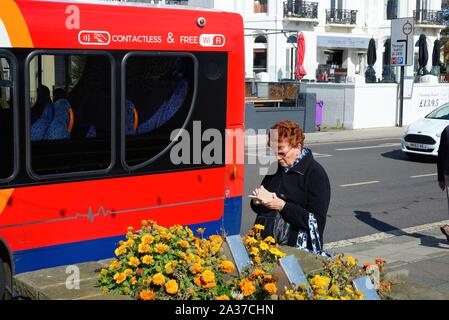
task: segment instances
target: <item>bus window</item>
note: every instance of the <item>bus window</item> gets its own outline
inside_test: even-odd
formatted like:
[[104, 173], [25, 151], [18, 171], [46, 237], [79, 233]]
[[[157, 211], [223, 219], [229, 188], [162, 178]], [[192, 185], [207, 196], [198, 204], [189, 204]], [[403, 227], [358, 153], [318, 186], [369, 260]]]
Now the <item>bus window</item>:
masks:
[[0, 148], [1, 152], [0, 163], [0, 180], [6, 179], [12, 176], [14, 169], [14, 150], [13, 143], [14, 139], [13, 110], [12, 106], [13, 100], [13, 84], [11, 75], [11, 71], [9, 59], [0, 55]]
[[192, 100], [194, 88], [194, 61], [192, 56], [184, 54], [164, 55], [153, 55], [132, 53], [125, 58], [124, 66], [126, 82], [124, 100], [125, 115], [124, 119], [125, 143], [125, 157], [126, 165], [130, 167], [143, 165], [163, 151], [170, 143], [170, 136], [173, 130], [183, 127], [192, 106]]
[[31, 157], [31, 170], [38, 175], [47, 175], [100, 170], [104, 170], [111, 166], [112, 98], [111, 60], [108, 56], [97, 54], [86, 55], [62, 54], [39, 54], [32, 57], [28, 66], [29, 72], [30, 123]]

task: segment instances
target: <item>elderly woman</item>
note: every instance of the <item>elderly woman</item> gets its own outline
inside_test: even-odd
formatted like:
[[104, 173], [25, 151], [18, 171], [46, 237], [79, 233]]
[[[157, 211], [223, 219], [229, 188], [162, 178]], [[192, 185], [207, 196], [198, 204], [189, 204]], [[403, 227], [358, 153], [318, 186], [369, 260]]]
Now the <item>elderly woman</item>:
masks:
[[328, 177], [324, 169], [314, 158], [310, 149], [304, 147], [304, 134], [300, 127], [292, 121], [285, 120], [276, 124], [271, 128], [268, 141], [268, 145], [277, 157], [278, 163], [278, 168], [275, 174], [265, 176], [260, 187], [253, 190], [251, 208], [257, 213], [256, 224], [261, 224], [265, 226], [263, 236], [274, 236], [278, 243], [322, 255], [323, 236], [330, 199], [330, 185]]

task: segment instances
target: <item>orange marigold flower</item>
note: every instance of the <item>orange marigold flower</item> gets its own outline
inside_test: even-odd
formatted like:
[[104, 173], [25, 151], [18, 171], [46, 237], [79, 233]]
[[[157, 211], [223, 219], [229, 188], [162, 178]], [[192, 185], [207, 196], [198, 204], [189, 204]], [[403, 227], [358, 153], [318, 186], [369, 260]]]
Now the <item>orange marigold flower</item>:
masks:
[[256, 288], [253, 282], [249, 279], [246, 278], [241, 281], [240, 282], [240, 288], [242, 292], [245, 297], [252, 295], [256, 290]]
[[271, 294], [273, 294], [277, 292], [277, 288], [275, 284], [273, 283], [267, 283], [266, 285], [265, 283], [264, 290]]
[[204, 233], [206, 229], [204, 228], [198, 228], [197, 231], [198, 234], [203, 234]]
[[135, 285], [137, 282], [137, 278], [136, 277], [132, 277], [130, 281], [132, 285]]
[[225, 295], [223, 295], [215, 297], [215, 300], [230, 300], [229, 296]]
[[354, 258], [350, 256], [349, 255], [346, 259], [346, 264], [351, 265], [355, 265], [357, 263], [357, 259]]
[[162, 254], [167, 250], [168, 250], [169, 247], [165, 244], [157, 244], [154, 249], [157, 253]]
[[220, 263], [219, 268], [222, 272], [227, 273], [233, 272], [235, 269], [235, 268], [234, 264], [230, 261], [227, 260]]
[[156, 285], [161, 286], [165, 283], [165, 276], [161, 273], [156, 273], [152, 278], [152, 282]]
[[116, 273], [113, 278], [116, 282], [118, 284], [119, 284], [125, 281], [127, 277], [124, 273]]
[[264, 275], [264, 271], [261, 269], [255, 269], [252, 274], [252, 276], [256, 278], [260, 276], [263, 276]]
[[197, 263], [199, 262], [195, 263], [192, 267], [191, 265], [190, 270], [192, 274], [196, 274], [203, 271], [203, 267], [202, 267], [201, 263]]
[[139, 294], [139, 298], [142, 300], [154, 300], [155, 298], [155, 293], [151, 290], [142, 290]]
[[178, 292], [179, 287], [176, 281], [174, 280], [169, 280], [165, 285], [165, 289], [168, 294], [174, 294]]
[[190, 246], [188, 242], [184, 240], [180, 240], [178, 243], [179, 246], [186, 249], [186, 248], [190, 248], [188, 247]]
[[209, 239], [211, 242], [222, 243], [223, 241], [222, 237], [218, 235], [211, 235], [209, 238]]
[[261, 258], [259, 256], [255, 256], [257, 257], [254, 257], [254, 260], [255, 264], [260, 264], [261, 262]]
[[387, 263], [386, 262], [386, 261], [382, 259], [377, 258], [375, 261], [375, 263], [379, 265]]
[[140, 260], [136, 257], [131, 257], [128, 262], [129, 265], [136, 267], [140, 264]]
[[154, 239], [154, 237], [148, 234], [146, 234], [142, 237], [141, 242], [145, 244], [149, 244], [153, 243]]
[[364, 267], [365, 268], [367, 268], [371, 266], [372, 264], [369, 262], [365, 262]]
[[205, 270], [201, 275], [201, 281], [205, 283], [210, 283], [215, 282], [215, 275], [212, 271], [208, 270]]
[[148, 244], [142, 243], [138, 245], [138, 252], [141, 253], [146, 253], [150, 251], [150, 246]]
[[201, 278], [200, 280], [201, 276], [200, 275], [194, 278], [194, 283], [199, 286], [201, 286]]
[[152, 256], [150, 255], [145, 255], [145, 256], [141, 258], [143, 264], [149, 265], [153, 263], [154, 260]]

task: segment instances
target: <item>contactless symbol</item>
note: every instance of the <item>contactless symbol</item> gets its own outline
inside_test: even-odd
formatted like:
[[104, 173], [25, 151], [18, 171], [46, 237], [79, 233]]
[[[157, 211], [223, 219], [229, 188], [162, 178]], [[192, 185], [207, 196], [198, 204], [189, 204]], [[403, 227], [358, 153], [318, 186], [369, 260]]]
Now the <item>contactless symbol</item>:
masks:
[[78, 34], [78, 40], [80, 44], [87, 45], [100, 45], [104, 46], [109, 44], [111, 39], [109, 32], [105, 31], [91, 31], [83, 30], [85, 31], [80, 31]]

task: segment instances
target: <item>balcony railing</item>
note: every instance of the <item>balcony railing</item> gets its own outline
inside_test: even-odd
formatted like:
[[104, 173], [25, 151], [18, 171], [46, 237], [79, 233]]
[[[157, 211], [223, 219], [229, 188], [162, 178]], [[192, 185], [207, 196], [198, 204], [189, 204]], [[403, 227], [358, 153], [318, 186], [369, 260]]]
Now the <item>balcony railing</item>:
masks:
[[289, 0], [284, 2], [284, 17], [288, 17], [308, 19], [318, 19], [318, 2], [309, 2], [297, 0]]
[[327, 9], [326, 12], [326, 23], [329, 24], [345, 24], [354, 25], [356, 24], [357, 10], [332, 9]]
[[415, 24], [422, 25], [444, 25], [444, 18], [443, 11], [423, 10], [414, 10], [414, 18]]

